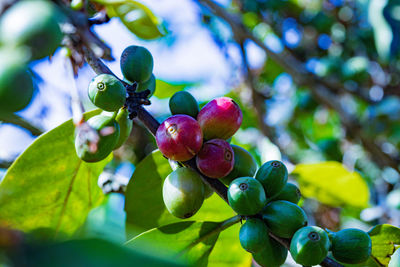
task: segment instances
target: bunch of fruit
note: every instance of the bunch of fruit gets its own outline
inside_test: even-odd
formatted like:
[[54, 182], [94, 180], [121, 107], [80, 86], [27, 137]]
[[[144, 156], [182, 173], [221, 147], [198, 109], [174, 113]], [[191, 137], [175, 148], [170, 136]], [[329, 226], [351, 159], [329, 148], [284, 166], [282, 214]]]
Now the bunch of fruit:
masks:
[[[119, 79], [112, 75], [106, 74], [100, 74], [93, 78], [89, 84], [88, 89], [89, 98], [93, 104], [103, 110], [102, 113], [89, 119], [87, 123], [90, 127], [96, 131], [97, 135], [91, 137], [86, 129], [78, 128], [75, 140], [75, 146], [77, 154], [81, 159], [87, 162], [96, 162], [104, 159], [114, 150], [120, 147], [128, 138], [132, 130], [133, 122], [129, 118], [129, 113], [125, 103], [127, 96], [127, 91], [124, 85]], [[153, 67], [153, 59], [151, 54], [146, 48], [138, 46], [129, 46], [123, 52], [121, 58], [121, 70], [127, 82], [132, 83], [136, 83], [136, 91], [150, 90], [149, 98], [155, 91], [155, 79], [152, 73]]]
[[[170, 110], [173, 115], [164, 121], [157, 130], [156, 139], [160, 151], [169, 159], [177, 161], [186, 161], [195, 158], [198, 170], [207, 177], [219, 179], [229, 186], [227, 193], [229, 204], [234, 211], [247, 220], [240, 228], [239, 237], [242, 247], [253, 255], [256, 262], [263, 266], [281, 266], [285, 261], [289, 250], [269, 235], [290, 239], [290, 253], [296, 262], [305, 266], [317, 265], [323, 261], [330, 251], [335, 259], [344, 263], [361, 263], [369, 258], [371, 251], [371, 240], [368, 234], [358, 229], [345, 229], [336, 233], [313, 226], [307, 226], [307, 215], [297, 204], [302, 196], [296, 185], [287, 182], [289, 174], [286, 167], [281, 161], [271, 161], [264, 163], [257, 171], [257, 164], [249, 152], [239, 146], [231, 145], [226, 141], [239, 129], [242, 119], [242, 113], [238, 105], [231, 99], [227, 97], [216, 98], [207, 104], [199, 111], [197, 102], [189, 92], [178, 92], [170, 100]], [[203, 183], [199, 173], [191, 168], [182, 167], [176, 169], [166, 177], [163, 187], [163, 198], [166, 207], [171, 214], [182, 219], [191, 217], [200, 209], [205, 198], [212, 194], [212, 190]]]
[[62, 18], [62, 14], [52, 2], [44, 0], [30, 1], [24, 0], [18, 2], [7, 9], [0, 20], [0, 112], [15, 112], [23, 109], [29, 104], [32, 98], [34, 90], [34, 85], [31, 74], [28, 69], [28, 65], [29, 61], [43, 58], [52, 54], [62, 42], [63, 35], [59, 26], [59, 23]]

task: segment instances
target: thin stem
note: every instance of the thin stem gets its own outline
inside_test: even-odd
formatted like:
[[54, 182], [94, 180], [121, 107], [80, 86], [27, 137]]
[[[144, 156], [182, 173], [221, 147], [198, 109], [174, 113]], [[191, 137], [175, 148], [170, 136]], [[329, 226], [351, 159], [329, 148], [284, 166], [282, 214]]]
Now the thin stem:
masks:
[[13, 124], [21, 127], [25, 129], [30, 132], [33, 136], [38, 136], [42, 134], [43, 132], [43, 130], [36, 126], [32, 125], [32, 124], [21, 117], [13, 113], [4, 113], [0, 112], [0, 121], [7, 123]]

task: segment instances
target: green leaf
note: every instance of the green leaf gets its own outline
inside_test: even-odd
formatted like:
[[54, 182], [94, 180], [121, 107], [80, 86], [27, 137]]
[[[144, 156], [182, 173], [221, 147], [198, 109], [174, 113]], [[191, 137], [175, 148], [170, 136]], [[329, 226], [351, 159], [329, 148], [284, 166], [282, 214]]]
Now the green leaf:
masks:
[[153, 13], [148, 7], [142, 4], [137, 1], [131, 0], [96, 0], [94, 1], [102, 4], [106, 6], [108, 15], [111, 17], [119, 17], [124, 25], [128, 28], [127, 29], [140, 38], [148, 40], [158, 38], [166, 35], [160, 21]]
[[[37, 138], [17, 159], [9, 169], [0, 186], [0, 225], [26, 231], [41, 227], [53, 229], [56, 234], [60, 232], [68, 234], [72, 234], [77, 228], [83, 224], [90, 209], [100, 204], [103, 198], [103, 194], [97, 183], [98, 177], [107, 163], [111, 160], [112, 156], [98, 163], [85, 163], [77, 157], [74, 145], [74, 132], [75, 128], [71, 119]], [[100, 109], [86, 114], [85, 119], [100, 113]]]
[[391, 225], [385, 224], [381, 224], [383, 225], [378, 225], [371, 229], [369, 232], [372, 242], [372, 256], [376, 261], [385, 266], [387, 266], [390, 260], [390, 256], [394, 253], [395, 249], [395, 245], [400, 245], [400, 229]]
[[364, 208], [368, 206], [369, 202], [369, 190], [366, 183], [359, 173], [348, 171], [340, 162], [331, 161], [311, 164], [298, 164], [292, 173], [297, 176], [303, 197], [314, 198], [325, 204], [333, 206], [350, 206], [358, 208]]
[[168, 98], [172, 97], [173, 94], [179, 91], [186, 90], [184, 89], [194, 84], [189, 83], [172, 83], [160, 80], [156, 80], [156, 89], [154, 94], [157, 98], [162, 99]]
[[188, 262], [197, 266], [206, 266], [208, 261], [208, 257], [216, 242], [220, 232], [236, 223], [240, 220], [240, 216], [236, 216], [223, 222], [203, 222], [187, 221], [170, 224], [153, 229], [143, 233], [132, 239], [125, 244], [130, 247], [135, 248], [152, 247], [156, 246], [161, 254], [166, 253], [183, 259]]

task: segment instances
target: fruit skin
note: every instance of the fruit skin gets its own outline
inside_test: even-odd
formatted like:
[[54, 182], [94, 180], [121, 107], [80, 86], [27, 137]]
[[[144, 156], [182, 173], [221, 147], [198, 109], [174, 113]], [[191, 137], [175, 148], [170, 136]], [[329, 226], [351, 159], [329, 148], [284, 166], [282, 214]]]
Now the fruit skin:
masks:
[[367, 233], [361, 230], [353, 228], [348, 228], [335, 233], [330, 233], [331, 245], [332, 243], [331, 249], [333, 257], [337, 260], [344, 263], [355, 264], [365, 262], [369, 257], [371, 255], [372, 243], [371, 239]]
[[212, 196], [214, 192], [214, 190], [209, 186], [204, 183], [203, 182], [204, 188], [204, 198], [206, 199]]
[[231, 172], [233, 168], [234, 164], [234, 153], [232, 147], [225, 140], [219, 139], [213, 139], [206, 142], [201, 149], [197, 155], [196, 160], [196, 164], [200, 172], [205, 175], [212, 178], [220, 178], [225, 176]]
[[122, 72], [125, 78], [132, 82], [142, 83], [148, 81], [151, 77], [153, 69], [153, 58], [150, 52], [146, 48], [139, 46], [133, 46], [126, 47], [121, 56], [120, 63]]
[[284, 187], [281, 192], [271, 199], [271, 201], [280, 200], [285, 200], [293, 203], [296, 204], [300, 201], [301, 197], [301, 193], [298, 187], [295, 185], [291, 183], [287, 183]]
[[390, 261], [388, 265], [388, 267], [396, 267], [400, 266], [400, 250], [399, 247], [391, 257]]
[[196, 100], [189, 92], [185, 91], [180, 91], [178, 92], [177, 92], [170, 98], [169, 103], [169, 107], [172, 114], [185, 114], [190, 116], [196, 119], [199, 112], [199, 108], [198, 104]]
[[30, 102], [34, 92], [34, 86], [32, 78], [25, 64], [23, 59], [16, 54], [19, 50], [11, 51], [4, 49], [0, 50], [0, 111], [9, 112], [14, 112], [24, 109]]
[[159, 148], [163, 155], [170, 159], [178, 161], [185, 161], [192, 158], [200, 151], [202, 144], [202, 132], [200, 127], [196, 120], [187, 115], [175, 115], [166, 119], [158, 128], [156, 134], [156, 141]]
[[32, 59], [39, 59], [47, 56], [53, 53], [61, 43], [63, 35], [58, 24], [59, 17], [63, 16], [50, 1], [40, 1], [19, 1], [4, 13], [0, 22], [0, 33], [1, 43], [11, 47], [18, 47], [25, 46], [30, 49]]
[[200, 176], [197, 172], [191, 169], [183, 167], [184, 168], [179, 168], [168, 175], [163, 184], [163, 199], [166, 207], [171, 214], [179, 218], [185, 219], [194, 215], [200, 208], [204, 200], [204, 186]]
[[228, 189], [228, 200], [229, 204], [235, 212], [241, 215], [254, 215], [262, 210], [262, 208], [266, 205], [267, 201], [262, 185], [256, 180], [252, 177], [241, 177], [234, 180], [230, 185]]
[[150, 92], [150, 93], [147, 98], [150, 98], [154, 94], [156, 87], [156, 79], [153, 73], [150, 78], [146, 81], [141, 83], [138, 83], [136, 90], [136, 92], [140, 92], [144, 91], [148, 89]]
[[246, 222], [241, 226], [239, 234], [239, 238], [241, 245], [245, 250], [249, 252], [254, 253], [261, 251], [265, 246], [269, 238], [268, 234], [268, 230], [265, 224], [261, 219], [255, 218], [247, 218]]
[[262, 217], [270, 231], [276, 235], [280, 237], [287, 238], [291, 238], [297, 230], [307, 225], [307, 218], [305, 212], [297, 205], [287, 201], [283, 200], [279, 200], [268, 203], [264, 208], [261, 213]]
[[284, 187], [287, 182], [288, 176], [288, 172], [286, 166], [282, 162], [278, 161], [268, 161], [261, 166], [254, 177], [259, 181], [260, 181], [264, 188], [267, 196], [267, 198], [273, 198], [282, 191]]
[[261, 251], [254, 253], [253, 252], [253, 257], [256, 262], [260, 265], [264, 267], [276, 267], [280, 266], [285, 262], [287, 257], [288, 251], [286, 248], [276, 241], [268, 236], [268, 238], [265, 243], [264, 247]]
[[242, 122], [243, 116], [241, 110], [238, 105], [235, 101], [228, 97], [221, 97], [212, 100], [203, 107], [198, 114], [197, 119], [203, 131], [204, 137], [207, 140], [213, 139], [217, 138], [226, 140], [232, 136], [239, 129]]
[[132, 130], [133, 126], [133, 121], [129, 119], [129, 113], [127, 108], [125, 107], [124, 107], [119, 110], [115, 120], [119, 124], [120, 130], [120, 135], [117, 143], [114, 149], [116, 149], [120, 147], [125, 143], [129, 136]]
[[[76, 135], [75, 142], [75, 146], [78, 157], [87, 162], [96, 162], [104, 159], [111, 153], [115, 146], [118, 141], [120, 133], [120, 129], [118, 123], [111, 117], [102, 115], [98, 115], [89, 119], [87, 122], [89, 126], [96, 130], [99, 136], [99, 140], [97, 144], [97, 151], [93, 152], [90, 151], [85, 136], [80, 136], [86, 134], [86, 132], [78, 131]], [[113, 132], [107, 135], [103, 135], [102, 130], [107, 127], [113, 127]]]
[[308, 226], [299, 229], [294, 235], [291, 241], [290, 248], [290, 252], [294, 260], [299, 264], [306, 266], [310, 266], [317, 265], [322, 262], [327, 255], [330, 247], [330, 243], [328, 235], [324, 230], [318, 227], [314, 226]]
[[93, 104], [102, 109], [108, 111], [116, 111], [121, 108], [124, 104], [126, 99], [126, 90], [124, 86], [115, 76], [107, 74], [100, 74], [93, 78], [89, 84], [88, 90], [88, 94], [90, 99]]
[[243, 177], [248, 176], [253, 177], [256, 172], [258, 167], [256, 162], [254, 158], [248, 151], [241, 147], [236, 145], [231, 145], [232, 148], [234, 153], [234, 166], [232, 171], [226, 176], [222, 178], [221, 177], [221, 181], [227, 185], [228, 185], [235, 179], [239, 177]]

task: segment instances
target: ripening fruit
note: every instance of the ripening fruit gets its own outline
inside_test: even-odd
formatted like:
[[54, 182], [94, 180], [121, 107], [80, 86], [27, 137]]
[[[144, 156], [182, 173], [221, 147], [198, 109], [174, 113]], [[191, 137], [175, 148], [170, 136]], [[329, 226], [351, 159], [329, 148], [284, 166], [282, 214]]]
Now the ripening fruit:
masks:
[[129, 117], [129, 115], [128, 108], [124, 107], [119, 110], [115, 120], [119, 124], [120, 130], [120, 135], [117, 143], [114, 149], [116, 149], [120, 147], [125, 143], [129, 136], [132, 130], [133, 126], [133, 122]]
[[221, 97], [213, 100], [206, 104], [200, 111], [197, 117], [197, 119], [203, 131], [204, 137], [207, 140], [218, 138], [219, 139], [227, 139], [234, 135], [239, 128], [242, 122], [243, 116], [241, 110], [238, 105], [235, 101], [228, 97]]
[[78, 131], [75, 138], [75, 146], [78, 157], [87, 162], [96, 162], [104, 159], [111, 153], [115, 146], [118, 141], [120, 133], [120, 129], [118, 123], [111, 117], [102, 115], [98, 115], [89, 119], [87, 122], [89, 126], [96, 130], [99, 136], [99, 140], [96, 147], [93, 152], [87, 141], [87, 137], [82, 135], [84, 135], [88, 133], [83, 131]]
[[166, 207], [169, 212], [176, 217], [184, 219], [193, 216], [200, 208], [204, 200], [204, 187], [200, 175], [192, 169], [183, 167], [184, 168], [179, 168], [168, 175], [163, 184], [163, 199]]
[[285, 262], [287, 257], [288, 251], [285, 247], [273, 239], [268, 236], [265, 243], [264, 247], [261, 251], [254, 253], [253, 252], [253, 257], [256, 262], [261, 266], [266, 267], [276, 267], [280, 266]]
[[228, 200], [229, 204], [235, 212], [241, 215], [254, 215], [259, 212], [260, 212], [267, 202], [263, 188], [261, 184], [257, 180], [252, 177], [241, 177], [234, 180], [230, 185], [228, 189]]
[[270, 231], [279, 237], [288, 238], [292, 237], [297, 230], [307, 225], [307, 218], [305, 212], [297, 205], [287, 201], [283, 200], [279, 200], [271, 202], [266, 206], [265, 206], [261, 213], [262, 217]]
[[18, 50], [14, 50], [10, 51], [3, 48], [0, 52], [0, 111], [9, 112], [15, 112], [23, 109], [29, 104], [32, 98], [34, 90], [34, 86], [31, 74], [29, 72], [27, 67], [24, 62], [24, 60], [19, 57], [17, 53]]
[[288, 172], [285, 165], [279, 161], [268, 161], [261, 166], [257, 172], [255, 178], [260, 181], [263, 186], [266, 193], [267, 198], [272, 198], [278, 194], [284, 187], [287, 182], [288, 176]]
[[388, 267], [399, 267], [400, 265], [400, 248], [397, 248], [397, 249], [391, 257], [390, 261], [388, 265]]
[[253, 177], [256, 172], [258, 167], [256, 162], [254, 158], [248, 151], [241, 147], [236, 145], [231, 145], [232, 148], [234, 153], [234, 166], [232, 171], [226, 176], [222, 178], [221, 177], [221, 181], [227, 185], [228, 185], [235, 179], [239, 177], [247, 177], [245, 176]]
[[333, 257], [337, 260], [344, 263], [355, 264], [365, 262], [369, 257], [371, 255], [372, 243], [370, 236], [365, 232], [361, 230], [353, 228], [345, 229], [338, 232], [329, 234], [332, 243], [331, 249]]
[[214, 192], [214, 191], [211, 187], [204, 183], [203, 182], [204, 188], [204, 198], [206, 199], [212, 196]]
[[277, 195], [271, 199], [271, 201], [280, 200], [285, 200], [293, 203], [296, 204], [300, 201], [301, 197], [301, 193], [298, 187], [295, 185], [291, 183], [287, 183], [284, 187], [282, 191]]
[[242, 247], [247, 251], [253, 253], [261, 251], [266, 245], [266, 241], [267, 243], [269, 238], [268, 234], [268, 230], [265, 224], [261, 219], [255, 218], [247, 218], [246, 222], [241, 226], [239, 234], [239, 239]]
[[330, 243], [328, 235], [324, 230], [318, 227], [314, 226], [307, 226], [299, 229], [294, 235], [291, 241], [290, 246], [290, 252], [294, 260], [299, 264], [306, 266], [312, 266], [317, 265], [322, 262], [327, 255], [330, 247]]
[[141, 83], [138, 83], [136, 90], [136, 92], [140, 92], [144, 91], [148, 89], [150, 92], [150, 94], [148, 96], [149, 99], [154, 94], [156, 87], [156, 79], [153, 73], [150, 78], [146, 81]]
[[55, 51], [62, 41], [63, 35], [58, 24], [59, 18], [62, 14], [57, 10], [55, 5], [50, 1], [45, 1], [39, 0], [37, 1], [19, 1], [5, 12], [0, 22], [0, 35], [1, 43], [11, 47], [20, 47], [25, 46], [30, 49], [32, 59], [39, 59], [51, 55]]
[[153, 69], [153, 58], [150, 52], [144, 47], [138, 46], [133, 45], [133, 46], [126, 47], [121, 56], [120, 63], [121, 69], [123, 74], [126, 79], [132, 82], [143, 83], [149, 80], [151, 77]]
[[199, 108], [198, 104], [196, 100], [189, 92], [185, 91], [180, 91], [178, 92], [177, 92], [170, 98], [169, 103], [170, 110], [172, 114], [185, 114], [190, 116], [196, 119], [199, 112]]
[[231, 172], [233, 168], [234, 164], [234, 154], [232, 149], [230, 145], [225, 140], [219, 139], [213, 139], [206, 142], [201, 149], [197, 155], [196, 160], [197, 166], [201, 173], [209, 177], [214, 178], [220, 178], [225, 176]]
[[200, 151], [202, 144], [202, 132], [200, 127], [196, 120], [189, 116], [185, 115], [174, 115], [165, 120], [158, 128], [156, 134], [156, 141], [159, 148], [163, 155], [170, 159], [178, 161], [185, 161], [192, 158]]
[[124, 105], [126, 97], [126, 90], [124, 86], [115, 76], [108, 74], [100, 74], [93, 78], [90, 83], [88, 89], [88, 94], [90, 99], [93, 104], [102, 109], [108, 111], [116, 111]]

